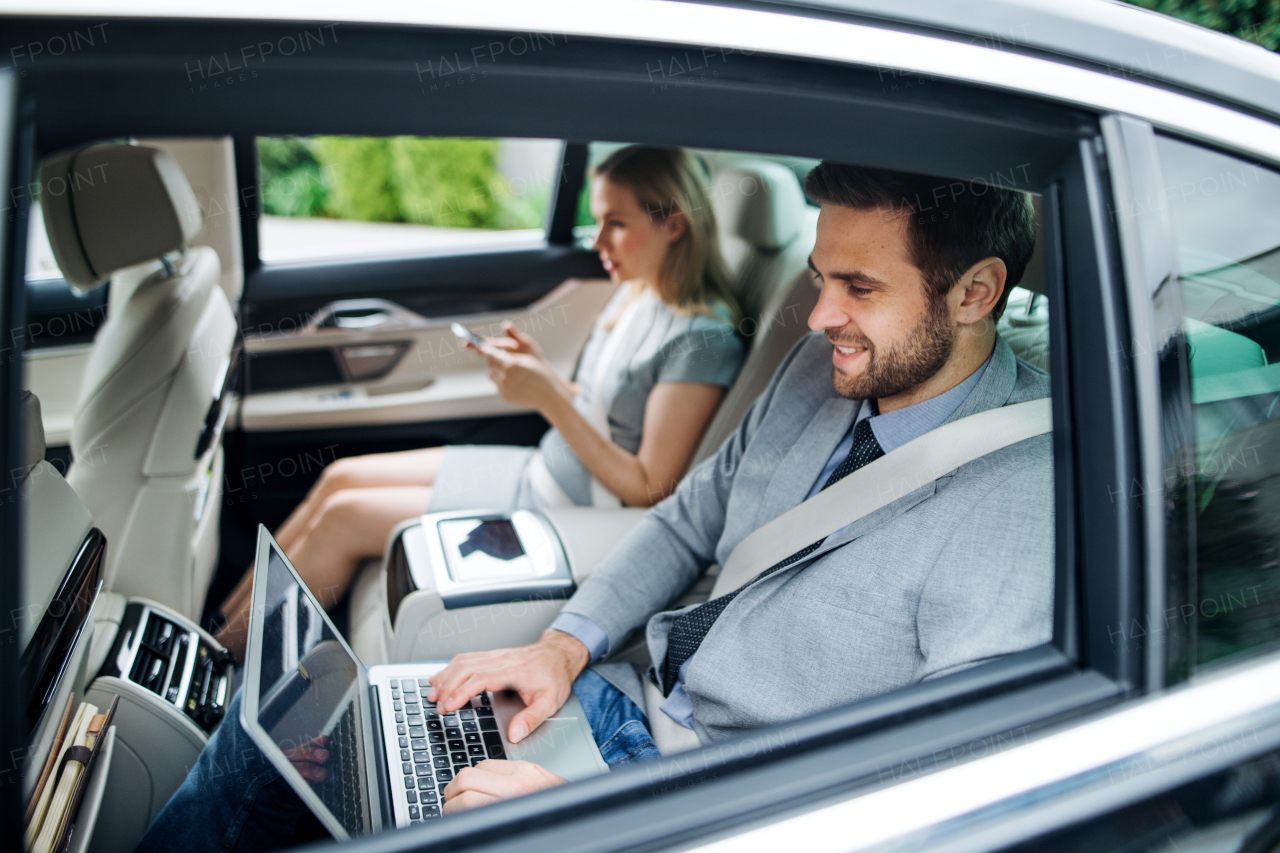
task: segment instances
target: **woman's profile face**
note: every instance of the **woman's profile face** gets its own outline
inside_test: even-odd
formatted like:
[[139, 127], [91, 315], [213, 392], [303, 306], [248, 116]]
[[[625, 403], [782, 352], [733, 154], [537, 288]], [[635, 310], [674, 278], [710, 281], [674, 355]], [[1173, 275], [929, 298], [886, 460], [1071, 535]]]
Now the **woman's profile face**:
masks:
[[598, 222], [593, 248], [597, 251], [608, 274], [613, 282], [638, 281], [656, 289], [660, 269], [669, 247], [683, 232], [682, 216], [664, 217], [661, 211], [646, 211], [631, 190], [600, 176], [592, 180], [589, 202], [591, 212]]

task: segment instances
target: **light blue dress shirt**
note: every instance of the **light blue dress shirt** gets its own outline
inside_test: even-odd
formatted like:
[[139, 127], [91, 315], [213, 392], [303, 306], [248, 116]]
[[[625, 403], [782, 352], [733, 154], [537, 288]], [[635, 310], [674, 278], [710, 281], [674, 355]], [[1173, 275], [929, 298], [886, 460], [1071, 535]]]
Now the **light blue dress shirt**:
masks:
[[[852, 447], [854, 429], [863, 419], [868, 419], [876, 439], [886, 454], [939, 427], [958, 409], [980, 380], [990, 361], [989, 357], [973, 374], [951, 389], [937, 396], [905, 408], [882, 414], [875, 414], [871, 400], [864, 400], [854, 422], [832, 453], [827, 463], [812, 485], [806, 499], [819, 493], [832, 473], [847, 457]], [[604, 631], [589, 618], [574, 613], [561, 613], [550, 627], [573, 636], [586, 646], [593, 662], [603, 658], [608, 651], [608, 638]], [[693, 728], [693, 713], [690, 699], [684, 688], [684, 680], [691, 656], [681, 665], [676, 685], [660, 709], [676, 722], [688, 728]], [[839, 536], [840, 530], [830, 535]]]

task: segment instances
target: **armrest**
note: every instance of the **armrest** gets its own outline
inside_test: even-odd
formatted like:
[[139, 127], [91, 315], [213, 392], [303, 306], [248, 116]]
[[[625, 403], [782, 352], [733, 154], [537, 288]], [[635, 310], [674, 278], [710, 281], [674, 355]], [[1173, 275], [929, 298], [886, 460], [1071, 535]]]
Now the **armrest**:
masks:
[[543, 514], [552, 524], [560, 538], [568, 559], [575, 583], [581, 584], [601, 561], [640, 520], [648, 510], [635, 508], [601, 509], [582, 507], [543, 509]]
[[[418, 587], [409, 568], [402, 536], [419, 521], [415, 519], [394, 530], [386, 559], [385, 587], [389, 661], [447, 659], [458, 653], [521, 645], [534, 641], [560, 612], [564, 600], [525, 597], [473, 606], [447, 608], [438, 590]], [[645, 509], [606, 510], [574, 507], [542, 511], [563, 546], [575, 584], [581, 584], [600, 561], [643, 516]]]

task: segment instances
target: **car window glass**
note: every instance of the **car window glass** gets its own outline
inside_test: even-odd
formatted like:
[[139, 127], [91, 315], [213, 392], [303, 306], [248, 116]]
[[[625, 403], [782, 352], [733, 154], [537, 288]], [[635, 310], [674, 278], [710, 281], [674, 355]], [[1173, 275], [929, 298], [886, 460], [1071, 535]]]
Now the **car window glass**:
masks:
[[[741, 161], [764, 161], [777, 163], [791, 170], [795, 175], [798, 182], [802, 184], [806, 176], [820, 161], [812, 158], [780, 155], [749, 153], [710, 149], [690, 149], [701, 159], [712, 178], [721, 170]], [[574, 231], [575, 238], [583, 247], [589, 247], [594, 237], [595, 220], [589, 209], [590, 179], [584, 182], [579, 200]], [[588, 177], [594, 167], [615, 151], [630, 143], [594, 142], [588, 146]], [[812, 207], [817, 208], [817, 204], [812, 199], [806, 199]], [[714, 181], [711, 188], [715, 192]]]
[[[1162, 628], [1169, 632], [1170, 679], [1184, 678], [1206, 663], [1273, 646], [1280, 637], [1280, 403], [1280, 174], [1268, 168], [1173, 139], [1158, 138], [1158, 148], [1179, 273], [1176, 296], [1181, 302], [1182, 326], [1161, 356], [1165, 400], [1166, 504], [1169, 521], [1170, 590]], [[1173, 398], [1190, 405], [1170, 407]]]
[[489, 244], [505, 239], [541, 241], [560, 163], [563, 143], [555, 139], [319, 136], [315, 137], [259, 137], [257, 141], [262, 216], [259, 222], [259, 255], [265, 263], [345, 256], [412, 255]]

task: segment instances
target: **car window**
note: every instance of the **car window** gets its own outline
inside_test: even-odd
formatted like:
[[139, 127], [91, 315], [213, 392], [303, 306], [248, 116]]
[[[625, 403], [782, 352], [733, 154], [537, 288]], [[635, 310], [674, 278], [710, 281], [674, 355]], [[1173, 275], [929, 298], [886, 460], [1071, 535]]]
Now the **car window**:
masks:
[[[1161, 355], [1162, 382], [1165, 394], [1165, 480], [1171, 572], [1164, 627], [1169, 633], [1170, 678], [1184, 678], [1208, 663], [1273, 646], [1280, 640], [1280, 417], [1280, 172], [1167, 137], [1157, 142], [1179, 271], [1174, 295], [1181, 302], [1181, 326]], [[1173, 399], [1189, 400], [1189, 406], [1170, 407]]]
[[259, 221], [259, 254], [264, 263], [350, 256], [405, 256], [493, 243], [496, 238], [541, 241], [564, 145], [560, 140], [491, 138], [318, 136], [314, 137], [258, 137], [257, 142], [262, 216]]
[[[805, 177], [820, 161], [816, 159], [803, 157], [739, 152], [713, 149], [690, 149], [703, 161], [710, 175], [714, 177], [719, 171], [741, 161], [765, 161], [778, 163], [793, 171], [799, 184], [803, 184]], [[586, 180], [580, 195], [575, 222], [574, 237], [579, 244], [589, 248], [594, 238], [595, 219], [590, 212], [589, 205], [590, 181]], [[588, 177], [593, 168], [613, 152], [630, 143], [594, 142], [588, 146]], [[805, 198], [811, 207], [818, 208], [817, 204], [811, 199]]]

